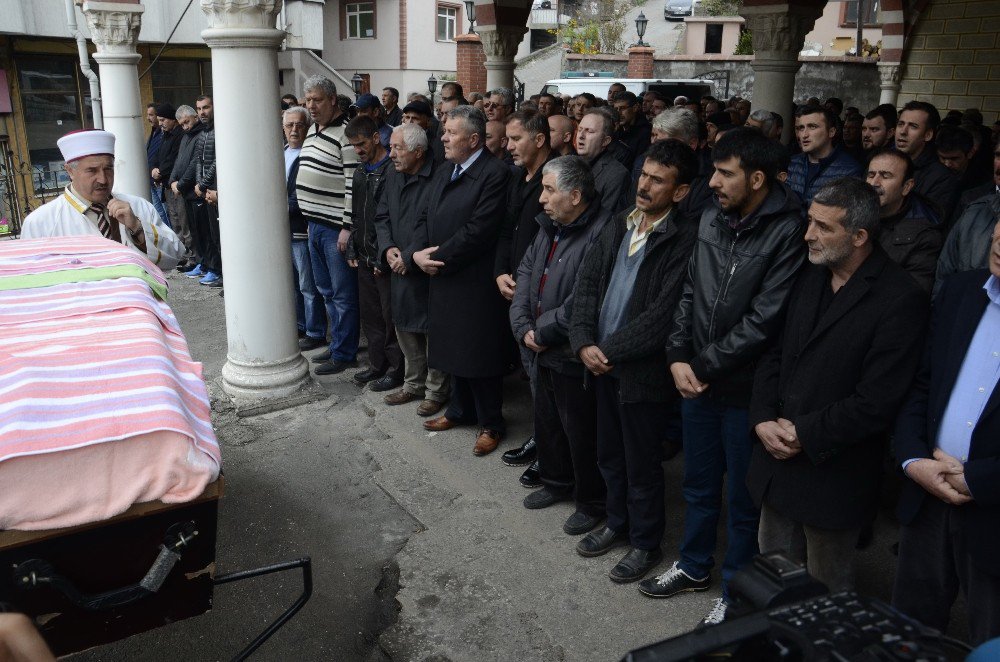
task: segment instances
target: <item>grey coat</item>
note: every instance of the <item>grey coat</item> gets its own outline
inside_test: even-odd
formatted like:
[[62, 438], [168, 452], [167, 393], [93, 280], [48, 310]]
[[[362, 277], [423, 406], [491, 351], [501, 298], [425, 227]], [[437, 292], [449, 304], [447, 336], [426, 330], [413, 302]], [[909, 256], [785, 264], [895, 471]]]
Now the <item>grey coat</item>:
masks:
[[988, 257], [994, 229], [1000, 217], [1000, 194], [991, 192], [970, 204], [948, 235], [938, 263], [934, 291], [935, 295], [946, 277], [954, 273], [977, 269], [988, 268]]

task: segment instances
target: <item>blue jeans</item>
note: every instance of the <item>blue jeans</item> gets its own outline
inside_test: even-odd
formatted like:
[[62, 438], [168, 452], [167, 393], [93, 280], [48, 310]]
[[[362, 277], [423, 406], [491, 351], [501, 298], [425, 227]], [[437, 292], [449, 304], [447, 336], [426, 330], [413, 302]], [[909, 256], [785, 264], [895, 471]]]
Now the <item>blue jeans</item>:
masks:
[[682, 492], [686, 505], [684, 535], [681, 546], [679, 568], [695, 579], [706, 577], [713, 566], [718, 522], [721, 513], [723, 482], [729, 474], [726, 486], [728, 499], [727, 548], [722, 568], [723, 596], [728, 598], [728, 584], [732, 577], [758, 553], [758, 532], [759, 514], [746, 486], [746, 479], [752, 452], [748, 410], [723, 405], [704, 395], [694, 399], [685, 399], [682, 404], [683, 426], [684, 472]]
[[296, 289], [296, 309], [298, 330], [305, 332], [309, 337], [325, 340], [326, 336], [326, 313], [322, 298], [314, 283], [308, 241], [304, 239], [292, 239], [291, 243], [292, 251], [292, 264]]
[[151, 201], [165, 225], [172, 228], [168, 214], [162, 200], [162, 189], [151, 183], [150, 187]]
[[331, 326], [331, 341], [330, 348], [331, 360], [341, 362], [355, 361], [358, 348], [360, 321], [357, 272], [348, 265], [344, 256], [336, 246], [340, 231], [309, 221], [309, 250], [314, 281], [317, 289], [323, 298]]

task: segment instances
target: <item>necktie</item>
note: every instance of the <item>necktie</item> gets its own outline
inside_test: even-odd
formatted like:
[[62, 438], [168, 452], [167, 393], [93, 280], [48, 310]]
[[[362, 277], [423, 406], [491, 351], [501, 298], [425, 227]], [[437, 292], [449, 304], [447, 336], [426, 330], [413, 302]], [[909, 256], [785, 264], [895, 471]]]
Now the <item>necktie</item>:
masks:
[[462, 172], [462, 166], [460, 165], [456, 165], [452, 175], [451, 177], [451, 181], [455, 181], [461, 174]]
[[117, 228], [112, 226], [108, 217], [106, 207], [96, 203], [91, 206], [90, 210], [98, 215], [98, 228], [103, 237], [116, 241], [121, 242], [120, 233], [116, 232]]

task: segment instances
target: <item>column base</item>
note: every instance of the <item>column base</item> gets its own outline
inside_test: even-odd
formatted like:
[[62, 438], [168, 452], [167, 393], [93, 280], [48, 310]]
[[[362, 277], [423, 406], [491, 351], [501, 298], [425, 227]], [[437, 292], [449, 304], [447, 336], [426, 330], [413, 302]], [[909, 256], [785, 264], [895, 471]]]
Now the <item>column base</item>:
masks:
[[300, 353], [276, 363], [250, 363], [242, 362], [230, 356], [222, 369], [221, 386], [230, 398], [239, 416], [255, 415], [296, 406], [304, 403], [326, 398], [327, 394], [310, 376], [308, 362]]

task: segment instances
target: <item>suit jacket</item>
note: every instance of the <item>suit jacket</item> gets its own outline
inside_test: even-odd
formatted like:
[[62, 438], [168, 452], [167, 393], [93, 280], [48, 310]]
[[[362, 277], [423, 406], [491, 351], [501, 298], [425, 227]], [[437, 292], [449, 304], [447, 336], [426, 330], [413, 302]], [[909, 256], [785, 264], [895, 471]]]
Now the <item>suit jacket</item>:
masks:
[[428, 193], [426, 210], [418, 222], [419, 228], [415, 233], [416, 242], [406, 255], [429, 246], [439, 246], [431, 256], [445, 265], [430, 281], [428, 310], [429, 366], [453, 375], [470, 378], [496, 377], [504, 374], [508, 357], [509, 327], [506, 301], [498, 292], [493, 274], [496, 249], [503, 220], [510, 169], [485, 149], [456, 181], [450, 181], [454, 166], [449, 162], [437, 167]]
[[750, 425], [785, 418], [794, 423], [803, 451], [786, 460], [774, 459], [760, 442], [754, 448], [746, 484], [758, 505], [763, 501], [788, 518], [813, 526], [837, 530], [857, 528], [868, 522], [877, 505], [880, 480], [888, 435], [919, 363], [929, 299], [910, 275], [893, 262], [878, 245], [822, 312], [819, 304], [824, 288], [830, 288], [830, 270], [824, 266], [808, 265], [793, 289], [781, 337], [761, 359], [756, 372], [750, 410]]
[[[898, 466], [907, 459], [932, 457], [942, 419], [970, 343], [989, 301], [983, 287], [990, 274], [985, 269], [956, 274], [945, 280], [937, 297], [921, 366], [897, 422], [895, 432], [895, 455]], [[975, 500], [955, 508], [964, 547], [981, 570], [995, 576], [1000, 576], [1000, 538], [997, 534], [1000, 529], [1000, 385], [993, 391], [973, 431], [965, 472], [966, 481]], [[902, 524], [909, 524], [918, 516], [925, 499], [934, 498], [913, 481], [905, 479], [897, 513]]]

